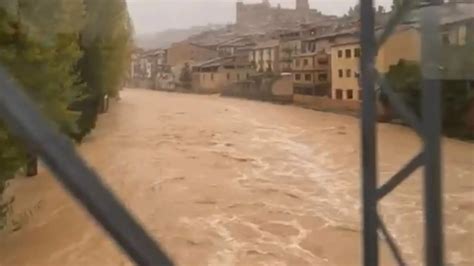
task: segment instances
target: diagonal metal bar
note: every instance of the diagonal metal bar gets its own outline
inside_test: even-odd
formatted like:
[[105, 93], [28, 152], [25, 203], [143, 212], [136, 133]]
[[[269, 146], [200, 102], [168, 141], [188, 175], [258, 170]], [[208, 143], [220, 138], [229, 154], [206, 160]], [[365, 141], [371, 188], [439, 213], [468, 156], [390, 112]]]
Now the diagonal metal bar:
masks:
[[385, 226], [384, 222], [383, 221], [379, 215], [377, 215], [378, 226], [388, 245], [396, 261], [399, 266], [403, 266], [407, 265], [404, 261], [401, 253], [396, 243], [394, 238], [393, 238], [388, 230]]
[[373, 69], [374, 72], [381, 90], [387, 96], [392, 107], [394, 107], [397, 112], [404, 121], [411, 127], [412, 127], [419, 136], [423, 136], [423, 129], [421, 123], [417, 117], [414, 112], [407, 107], [404, 102], [402, 102], [398, 95], [393, 91], [385, 78], [379, 74], [377, 70]]
[[414, 171], [423, 165], [423, 153], [420, 153], [416, 156], [397, 173], [388, 181], [377, 190], [377, 196], [378, 200], [380, 200], [395, 189], [395, 188], [408, 178]]
[[376, 55], [375, 28], [375, 17], [373, 5], [374, 0], [360, 0], [361, 12], [361, 32], [360, 36], [361, 44], [361, 58], [360, 62], [361, 76], [361, 82], [363, 91], [362, 112], [361, 126], [362, 160], [362, 196], [363, 206], [362, 210], [363, 218], [363, 264], [366, 266], [374, 266], [378, 265], [378, 247], [377, 224], [377, 200], [376, 196], [377, 182], [377, 176], [376, 153], [377, 148], [376, 133], [376, 107], [375, 78], [373, 69]]
[[377, 41], [377, 50], [381, 48], [383, 45], [388, 39], [395, 29], [397, 25], [399, 25], [407, 15], [408, 15], [415, 5], [415, 1], [411, 0], [403, 0], [399, 8], [395, 9], [394, 13], [389, 19], [389, 20], [384, 27], [384, 30], [380, 36]]
[[63, 136], [53, 129], [44, 117], [40, 115], [39, 111], [33, 103], [24, 95], [19, 86], [9, 75], [2, 65], [0, 67], [0, 116], [15, 134], [23, 139], [30, 149], [38, 153], [49, 168], [55, 173], [57, 178], [64, 186], [87, 210], [104, 228], [138, 265], [174, 265], [157, 244], [144, 230], [133, 217], [107, 188], [100, 179], [85, 163], [75, 151], [74, 146]]

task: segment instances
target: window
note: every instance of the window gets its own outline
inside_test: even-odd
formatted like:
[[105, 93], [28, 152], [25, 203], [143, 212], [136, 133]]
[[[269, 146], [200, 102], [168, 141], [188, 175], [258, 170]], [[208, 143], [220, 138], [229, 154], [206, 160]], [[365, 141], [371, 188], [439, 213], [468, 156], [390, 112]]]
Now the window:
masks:
[[442, 42], [444, 45], [448, 45], [450, 44], [449, 33], [443, 33], [442, 36]]
[[336, 98], [337, 99], [343, 99], [343, 91], [340, 89], [336, 89], [336, 96], [335, 94]]
[[328, 75], [326, 74], [319, 74], [318, 76], [318, 80], [321, 81], [327, 81], [328, 77]]
[[360, 57], [360, 48], [355, 48], [354, 51], [354, 55], [357, 59], [358, 58]]
[[211, 73], [211, 77], [210, 78], [212, 82], [214, 79], [214, 75], [215, 74]]
[[230, 80], [230, 73], [227, 73], [227, 80]]
[[296, 59], [295, 62], [296, 67], [299, 67], [300, 65], [300, 59]]
[[301, 74], [295, 74], [295, 80], [301, 80]]
[[338, 50], [338, 58], [342, 58], [343, 56], [343, 51], [342, 50]]
[[308, 59], [304, 59], [303, 62], [303, 66], [307, 66], [309, 64]]
[[327, 65], [329, 63], [328, 58], [324, 57], [320, 57], [322, 58], [318, 58], [317, 61], [319, 65]]
[[349, 69], [347, 69], [346, 72], [346, 77], [350, 78], [352, 73], [351, 74], [351, 70]]
[[464, 46], [465, 44], [466, 46], [467, 33], [467, 29], [466, 25], [463, 25], [459, 27], [458, 32], [458, 45]]
[[305, 81], [312, 81], [312, 75], [310, 74], [305, 74]]
[[347, 90], [346, 93], [347, 99], [348, 99], [352, 100], [353, 98], [353, 91], [351, 90]]
[[246, 79], [250, 79], [250, 74], [248, 72], [246, 75]]
[[339, 77], [342, 78], [343, 78], [343, 70], [341, 69], [337, 72], [339, 72]]
[[345, 52], [345, 57], [347, 58], [351, 58], [351, 51], [353, 50], [349, 49], [346, 49]]
[[356, 72], [354, 72], [354, 74], [355, 78], [359, 78], [360, 76], [360, 74]]

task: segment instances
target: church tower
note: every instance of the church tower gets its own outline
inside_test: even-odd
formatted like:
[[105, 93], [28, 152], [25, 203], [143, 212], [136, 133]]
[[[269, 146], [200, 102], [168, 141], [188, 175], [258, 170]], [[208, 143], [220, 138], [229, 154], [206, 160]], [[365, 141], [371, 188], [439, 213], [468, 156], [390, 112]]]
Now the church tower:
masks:
[[309, 4], [309, 0], [296, 0], [296, 10], [299, 11], [308, 11], [310, 8]]

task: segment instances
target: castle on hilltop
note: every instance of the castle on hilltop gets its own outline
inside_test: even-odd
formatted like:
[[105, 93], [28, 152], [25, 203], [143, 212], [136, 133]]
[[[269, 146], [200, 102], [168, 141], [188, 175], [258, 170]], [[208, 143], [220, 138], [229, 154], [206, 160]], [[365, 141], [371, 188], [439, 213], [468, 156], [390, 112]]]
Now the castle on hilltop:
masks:
[[296, 9], [291, 9], [283, 8], [279, 5], [276, 7], [272, 7], [269, 0], [264, 0], [260, 3], [252, 4], [246, 4], [239, 0], [236, 4], [236, 24], [239, 26], [250, 26], [259, 27], [271, 25], [274, 26], [288, 26], [298, 24], [318, 22], [323, 20], [325, 16], [315, 9], [311, 9], [308, 0], [296, 0]]

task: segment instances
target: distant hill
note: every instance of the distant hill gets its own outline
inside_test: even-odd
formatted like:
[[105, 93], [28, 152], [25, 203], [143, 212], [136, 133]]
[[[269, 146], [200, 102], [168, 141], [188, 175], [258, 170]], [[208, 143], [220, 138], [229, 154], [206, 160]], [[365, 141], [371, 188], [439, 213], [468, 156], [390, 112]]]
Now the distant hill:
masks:
[[226, 25], [217, 25], [212, 24], [204, 26], [196, 26], [191, 28], [185, 29], [170, 29], [165, 31], [149, 34], [140, 34], [135, 37], [135, 41], [136, 45], [140, 48], [147, 49], [164, 48], [168, 48], [172, 43], [188, 39], [190, 37], [201, 33], [207, 31], [215, 30], [224, 28]]

